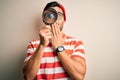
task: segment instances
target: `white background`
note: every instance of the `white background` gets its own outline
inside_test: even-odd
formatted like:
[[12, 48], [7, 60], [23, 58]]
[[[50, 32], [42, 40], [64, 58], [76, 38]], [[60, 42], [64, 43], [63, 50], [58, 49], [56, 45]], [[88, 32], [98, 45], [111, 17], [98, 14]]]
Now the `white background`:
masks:
[[[64, 31], [66, 34], [74, 36], [80, 38], [84, 43], [86, 54], [87, 66], [87, 70], [85, 80], [120, 80], [120, 27], [120, 0], [56, 0], [58, 1], [64, 5], [66, 9], [67, 19], [67, 20], [64, 27]], [[41, 20], [41, 14], [44, 7], [48, 2], [53, 1], [51, 0], [0, 0], [0, 80], [21, 80], [22, 78], [22, 74], [21, 70], [22, 66], [26, 53], [26, 48], [28, 44], [28, 42], [32, 40], [37, 38], [38, 36], [37, 32], [38, 32], [40, 28], [43, 24]]]

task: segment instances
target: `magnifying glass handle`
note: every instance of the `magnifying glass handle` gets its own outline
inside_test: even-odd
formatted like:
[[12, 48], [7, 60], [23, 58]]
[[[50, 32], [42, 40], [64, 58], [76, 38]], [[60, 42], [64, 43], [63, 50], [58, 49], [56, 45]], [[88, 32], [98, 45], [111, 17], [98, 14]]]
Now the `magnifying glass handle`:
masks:
[[50, 27], [52, 27], [52, 24], [50, 24]]

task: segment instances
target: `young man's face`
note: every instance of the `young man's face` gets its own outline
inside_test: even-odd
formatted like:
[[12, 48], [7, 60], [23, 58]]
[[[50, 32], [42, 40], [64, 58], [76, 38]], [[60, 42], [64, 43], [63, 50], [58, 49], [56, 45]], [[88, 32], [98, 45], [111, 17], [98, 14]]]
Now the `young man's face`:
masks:
[[64, 22], [64, 17], [62, 9], [58, 7], [51, 7], [54, 9], [58, 12], [58, 17], [55, 23], [59, 25], [60, 30], [64, 29], [63, 28]]

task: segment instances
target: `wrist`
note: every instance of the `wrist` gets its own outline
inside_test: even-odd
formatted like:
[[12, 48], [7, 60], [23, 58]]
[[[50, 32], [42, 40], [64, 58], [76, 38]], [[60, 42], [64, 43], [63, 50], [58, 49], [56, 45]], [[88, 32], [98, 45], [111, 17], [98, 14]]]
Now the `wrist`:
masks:
[[45, 48], [47, 46], [43, 45], [38, 45], [42, 48]]
[[36, 54], [40, 54], [42, 56], [44, 52], [45, 46], [39, 44], [35, 52]]
[[39, 44], [38, 48], [43, 49], [46, 47], [47, 46], [45, 46], [41, 44]]

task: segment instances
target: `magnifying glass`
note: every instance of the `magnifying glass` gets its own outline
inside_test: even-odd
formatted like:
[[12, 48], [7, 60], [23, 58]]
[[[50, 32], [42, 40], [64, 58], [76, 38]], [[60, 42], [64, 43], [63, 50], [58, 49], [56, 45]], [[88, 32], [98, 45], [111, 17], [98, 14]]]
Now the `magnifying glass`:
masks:
[[51, 25], [52, 24], [57, 20], [58, 14], [56, 10], [52, 8], [48, 8], [48, 9], [44, 11], [42, 15], [43, 21], [46, 25]]

